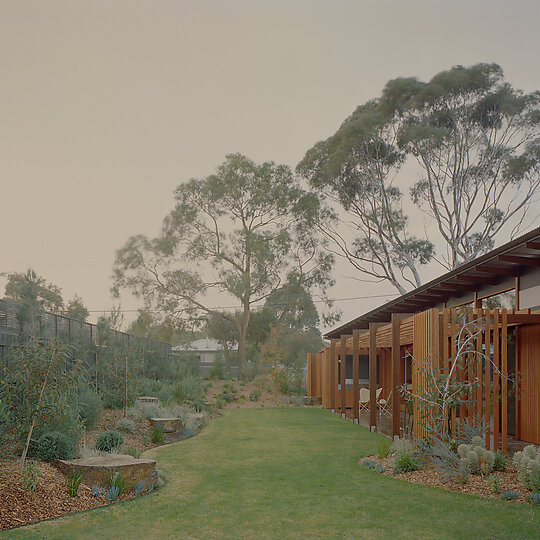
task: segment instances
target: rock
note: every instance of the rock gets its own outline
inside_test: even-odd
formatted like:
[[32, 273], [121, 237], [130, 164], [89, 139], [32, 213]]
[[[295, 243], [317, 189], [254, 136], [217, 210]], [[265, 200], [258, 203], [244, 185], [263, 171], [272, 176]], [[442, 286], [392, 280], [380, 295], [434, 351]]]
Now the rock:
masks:
[[184, 429], [184, 425], [181, 418], [150, 418], [149, 420], [152, 426], [160, 426], [164, 434], [178, 434], [183, 435]]
[[129, 455], [113, 454], [72, 460], [56, 460], [51, 464], [66, 476], [76, 471], [77, 474], [84, 473], [82, 483], [90, 487], [97, 482], [103, 487], [107, 487], [109, 483], [109, 477], [114, 472], [119, 472], [126, 482], [127, 489], [131, 489], [140, 478], [144, 482], [145, 490], [156, 486], [158, 481], [158, 476], [156, 468], [156, 461], [149, 459], [136, 459]]
[[138, 397], [136, 401], [138, 403], [148, 403], [159, 404], [159, 400], [157, 397], [145, 396], [140, 396], [142, 397]]

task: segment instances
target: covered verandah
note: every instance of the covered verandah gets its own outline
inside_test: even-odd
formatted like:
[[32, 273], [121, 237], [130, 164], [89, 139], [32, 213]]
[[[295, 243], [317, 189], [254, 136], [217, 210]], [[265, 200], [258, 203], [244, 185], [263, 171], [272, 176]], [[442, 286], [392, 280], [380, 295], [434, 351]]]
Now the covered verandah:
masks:
[[[458, 344], [456, 339], [460, 326], [464, 320], [478, 329], [474, 338], [474, 344], [480, 360], [466, 370], [461, 370], [454, 375], [464, 381], [474, 381], [474, 390], [467, 397], [466, 404], [453, 411], [447, 423], [454, 434], [464, 419], [474, 416], [482, 418], [487, 429], [485, 446], [505, 452], [514, 439], [540, 444], [540, 400], [538, 395], [540, 386], [540, 314], [524, 310], [454, 308], [450, 309], [433, 308], [417, 314], [392, 313], [390, 323], [369, 323], [368, 329], [355, 329], [352, 334], [343, 334], [320, 353], [308, 355], [308, 395], [321, 398], [323, 407], [377, 431], [396, 437], [402, 436], [408, 422], [404, 400], [401, 394], [402, 387], [408, 388], [415, 395], [429, 384], [424, 370], [419, 369], [419, 362], [429, 362], [443, 373], [448, 372], [450, 359], [455, 356]], [[417, 438], [425, 436], [419, 403], [415, 397], [412, 409], [412, 435]], [[369, 388], [369, 401], [367, 407], [360, 407], [360, 387]], [[384, 407], [379, 406], [381, 397], [387, 402]], [[381, 389], [378, 401], [377, 388]]]

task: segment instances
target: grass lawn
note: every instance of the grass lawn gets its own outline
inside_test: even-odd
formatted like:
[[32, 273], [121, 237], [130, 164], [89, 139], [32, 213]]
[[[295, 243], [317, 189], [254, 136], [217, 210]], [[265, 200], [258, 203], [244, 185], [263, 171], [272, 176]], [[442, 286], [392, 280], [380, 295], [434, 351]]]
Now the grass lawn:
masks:
[[357, 458], [375, 453], [378, 436], [320, 409], [239, 409], [214, 420], [196, 438], [148, 451], [145, 456], [155, 457], [168, 478], [168, 484], [159, 492], [127, 502], [3, 533], [3, 538], [254, 538], [468, 538], [540, 538], [540, 508], [515, 503], [484, 499], [406, 483], [357, 466]]

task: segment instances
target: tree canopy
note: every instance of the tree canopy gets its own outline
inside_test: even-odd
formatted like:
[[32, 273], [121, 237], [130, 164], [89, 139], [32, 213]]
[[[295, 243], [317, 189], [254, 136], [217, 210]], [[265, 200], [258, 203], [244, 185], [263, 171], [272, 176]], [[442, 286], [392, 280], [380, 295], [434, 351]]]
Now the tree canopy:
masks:
[[[402, 293], [409, 287], [421, 284], [418, 267], [435, 257], [447, 269], [455, 268], [491, 249], [497, 236], [505, 227], [517, 232], [522, 223], [540, 183], [540, 92], [527, 94], [514, 88], [504, 80], [502, 69], [497, 64], [478, 64], [470, 67], [457, 66], [436, 75], [427, 83], [414, 78], [399, 78], [387, 82], [381, 96], [358, 107], [332, 137], [318, 143], [307, 152], [297, 169], [309, 182], [312, 187], [333, 203], [326, 213], [327, 222], [320, 225], [328, 240], [330, 250], [344, 257], [365, 276], [390, 282]], [[417, 179], [409, 189], [410, 201], [427, 215], [426, 228], [430, 234], [424, 238], [413, 235], [404, 206], [405, 199], [403, 187], [407, 184], [403, 167], [407, 160], [416, 165]], [[435, 245], [442, 244], [442, 253], [435, 253]]]
[[39, 276], [33, 269], [29, 269], [24, 273], [8, 273], [5, 291], [5, 298], [22, 304], [18, 316], [20, 325], [27, 323], [34, 324], [39, 322], [41, 314], [46, 311], [84, 321], [88, 318], [89, 313], [81, 298], [77, 295], [65, 306], [61, 288], [52, 283], [47, 282], [44, 277]]
[[[236, 326], [238, 333], [238, 365], [241, 374], [246, 360], [246, 338], [253, 307], [261, 304], [275, 291], [287, 283], [299, 283], [308, 290], [324, 290], [331, 282], [330, 275], [332, 256], [319, 250], [314, 226], [319, 218], [319, 202], [316, 196], [303, 190], [288, 167], [268, 162], [258, 165], [241, 154], [233, 154], [211, 175], [202, 179], [193, 179], [179, 186], [175, 192], [175, 207], [165, 219], [161, 235], [153, 240], [141, 235], [130, 238], [117, 253], [114, 270], [114, 292], [124, 288], [145, 299], [147, 307], [152, 306], [170, 316], [198, 318], [203, 315], [218, 314]], [[224, 301], [234, 304], [240, 312], [240, 318], [215, 307], [215, 301], [210, 298], [211, 293], [221, 293]]]

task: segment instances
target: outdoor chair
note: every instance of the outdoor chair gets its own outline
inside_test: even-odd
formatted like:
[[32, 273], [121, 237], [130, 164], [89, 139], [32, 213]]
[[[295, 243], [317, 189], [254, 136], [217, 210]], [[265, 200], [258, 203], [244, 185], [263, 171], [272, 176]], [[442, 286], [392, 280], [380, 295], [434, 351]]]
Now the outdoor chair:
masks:
[[362, 411], [369, 411], [369, 402], [370, 396], [369, 389], [364, 388], [360, 388], [359, 410]]
[[381, 415], [391, 415], [392, 397], [392, 391], [390, 391], [387, 398], [378, 400], [377, 404]]
[[[359, 410], [369, 411], [370, 407], [370, 393], [369, 389], [365, 388], [360, 388]], [[376, 400], [377, 402], [382, 391], [382, 387], [376, 390]]]

